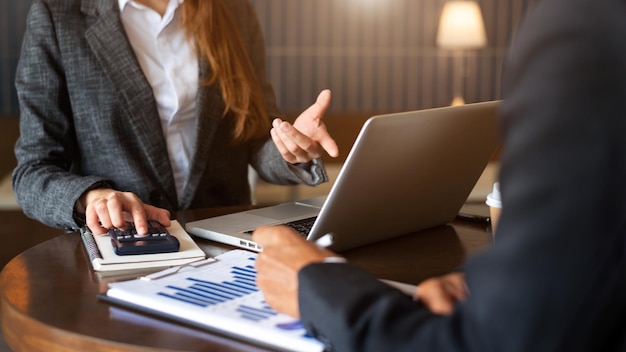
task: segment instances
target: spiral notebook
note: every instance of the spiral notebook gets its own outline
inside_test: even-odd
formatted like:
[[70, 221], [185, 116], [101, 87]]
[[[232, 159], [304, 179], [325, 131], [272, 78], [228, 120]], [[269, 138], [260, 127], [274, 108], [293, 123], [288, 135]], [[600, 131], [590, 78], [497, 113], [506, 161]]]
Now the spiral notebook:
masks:
[[81, 237], [85, 248], [92, 266], [95, 271], [117, 271], [133, 269], [157, 268], [182, 265], [199, 260], [205, 259], [206, 255], [176, 220], [173, 220], [171, 226], [167, 228], [171, 235], [175, 236], [180, 241], [180, 247], [178, 252], [154, 254], [128, 255], [120, 256], [115, 254], [109, 235], [94, 236], [87, 227], [81, 228]]

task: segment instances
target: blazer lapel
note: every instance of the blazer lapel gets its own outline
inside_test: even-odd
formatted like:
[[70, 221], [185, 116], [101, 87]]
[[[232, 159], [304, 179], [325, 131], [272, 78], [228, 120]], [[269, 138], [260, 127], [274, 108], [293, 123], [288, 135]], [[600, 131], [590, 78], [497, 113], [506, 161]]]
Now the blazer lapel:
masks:
[[[199, 87], [196, 102], [197, 109], [196, 110], [197, 131], [194, 152], [190, 166], [189, 178], [185, 184], [180, 200], [180, 205], [182, 209], [188, 208], [193, 200], [207, 165], [211, 146], [216, 132], [220, 124], [220, 120], [225, 106], [221, 97], [221, 93], [215, 84], [209, 87], [203, 86]], [[199, 60], [200, 79], [210, 74], [210, 68], [208, 63], [203, 60]]]
[[83, 13], [93, 16], [97, 19], [87, 30], [85, 34], [86, 39], [105, 72], [119, 93], [123, 105], [129, 113], [131, 124], [147, 158], [147, 161], [151, 168], [150, 172], [159, 179], [160, 184], [164, 186], [171, 204], [177, 204], [176, 190], [165, 139], [163, 135], [155, 99], [152, 93], [152, 89], [144, 75], [125, 34], [124, 28], [119, 15], [119, 9], [117, 1], [105, 1], [83, 0], [82, 5]]

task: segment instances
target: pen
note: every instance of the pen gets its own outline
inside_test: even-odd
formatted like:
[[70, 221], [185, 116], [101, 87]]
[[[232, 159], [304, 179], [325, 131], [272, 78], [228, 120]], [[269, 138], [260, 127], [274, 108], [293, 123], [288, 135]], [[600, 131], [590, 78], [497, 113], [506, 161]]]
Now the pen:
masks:
[[490, 217], [486, 216], [462, 213], [458, 213], [456, 217], [457, 219], [461, 220], [468, 221], [485, 224], [489, 224], [490, 222]]
[[315, 244], [320, 247], [324, 248], [328, 247], [332, 245], [334, 240], [333, 235], [330, 233], [328, 233], [315, 240]]
[[[315, 243], [318, 247], [322, 248], [326, 248], [332, 245], [334, 241], [334, 237], [331, 233], [327, 233], [316, 240]], [[347, 262], [346, 258], [339, 256], [329, 256], [325, 258], [324, 258], [323, 262], [326, 263], [345, 263]]]

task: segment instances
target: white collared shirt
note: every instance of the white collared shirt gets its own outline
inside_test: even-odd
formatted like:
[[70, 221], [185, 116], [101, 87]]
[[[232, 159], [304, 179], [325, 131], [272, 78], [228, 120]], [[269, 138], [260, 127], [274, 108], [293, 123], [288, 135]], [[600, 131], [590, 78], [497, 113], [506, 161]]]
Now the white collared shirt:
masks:
[[193, 44], [186, 39], [180, 18], [181, 14], [177, 9], [184, 0], [170, 0], [163, 18], [154, 10], [132, 0], [119, 0], [121, 19], [128, 38], [146, 78], [152, 87], [159, 114], [179, 197], [181, 196], [184, 184], [188, 178], [190, 162], [192, 157], [195, 143], [196, 97], [198, 90], [198, 60]]

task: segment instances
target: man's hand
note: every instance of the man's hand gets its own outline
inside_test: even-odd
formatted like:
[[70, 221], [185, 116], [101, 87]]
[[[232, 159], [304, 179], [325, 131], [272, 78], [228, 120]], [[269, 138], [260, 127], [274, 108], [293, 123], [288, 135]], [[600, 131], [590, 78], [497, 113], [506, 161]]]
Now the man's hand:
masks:
[[87, 192], [81, 197], [81, 201], [85, 208], [86, 223], [89, 228], [94, 234], [99, 235], [106, 234], [109, 228], [127, 228], [126, 220], [134, 222], [138, 235], [147, 235], [148, 231], [148, 219], [157, 221], [166, 227], [171, 226], [170, 215], [169, 211], [167, 210], [144, 204], [134, 193], [117, 191], [112, 189], [103, 188], [101, 189], [94, 189]]
[[267, 226], [256, 229], [253, 234], [253, 240], [264, 249], [254, 262], [257, 272], [257, 286], [261, 289], [268, 304], [277, 311], [294, 317], [299, 318], [298, 294], [298, 273], [304, 266], [316, 262], [321, 262], [327, 257], [338, 255], [317, 246], [313, 243], [308, 241], [291, 229], [285, 226]]
[[469, 294], [465, 281], [464, 273], [453, 272], [444, 276], [428, 279], [423, 282], [418, 286], [417, 293], [417, 299], [427, 307], [432, 312], [436, 314], [447, 315], [451, 314], [456, 303], [465, 300]]
[[325, 112], [330, 104], [331, 94], [330, 90], [324, 90], [319, 95], [316, 102], [301, 114], [295, 121], [293, 125], [285, 121], [279, 119], [275, 119], [272, 124], [271, 136], [275, 144], [285, 160], [291, 164], [308, 162], [313, 159], [321, 157], [323, 148], [332, 158], [338, 156], [338, 147], [334, 139], [330, 136], [322, 119]]

